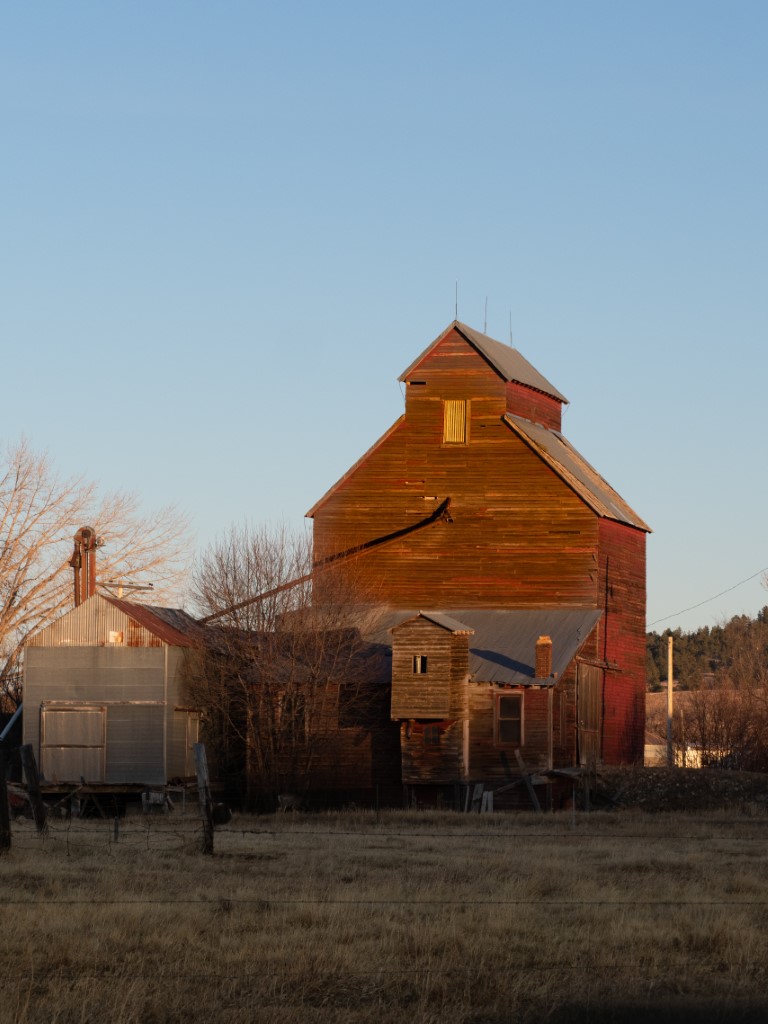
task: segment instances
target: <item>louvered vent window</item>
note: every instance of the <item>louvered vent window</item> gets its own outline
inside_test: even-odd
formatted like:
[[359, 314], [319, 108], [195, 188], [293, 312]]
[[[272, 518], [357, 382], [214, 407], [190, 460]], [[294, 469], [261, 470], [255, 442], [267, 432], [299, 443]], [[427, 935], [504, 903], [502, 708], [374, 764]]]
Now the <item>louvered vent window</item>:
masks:
[[444, 400], [444, 423], [443, 442], [451, 444], [467, 444], [467, 400]]

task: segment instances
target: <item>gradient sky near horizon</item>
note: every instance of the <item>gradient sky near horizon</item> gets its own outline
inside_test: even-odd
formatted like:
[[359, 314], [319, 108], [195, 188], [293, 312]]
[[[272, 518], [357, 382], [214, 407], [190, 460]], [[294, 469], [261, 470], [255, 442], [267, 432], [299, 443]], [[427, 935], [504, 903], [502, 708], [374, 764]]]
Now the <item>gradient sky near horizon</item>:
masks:
[[81, 474], [140, 494], [148, 511], [174, 501], [190, 515], [200, 548], [238, 521], [302, 523], [304, 513], [403, 411], [398, 375], [453, 318], [457, 283], [459, 319], [483, 329], [513, 343], [569, 400], [563, 432], [650, 525], [647, 620], [656, 628], [693, 629], [768, 605], [759, 570], [768, 567], [766, 448], [768, 181], [768, 5], [761, 2], [494, 2], [261, 2], [170, 0], [149, 4], [69, 1], [65, 4], [0, 4], [1, 229], [0, 264], [0, 441], [7, 446], [24, 434], [66, 475]]

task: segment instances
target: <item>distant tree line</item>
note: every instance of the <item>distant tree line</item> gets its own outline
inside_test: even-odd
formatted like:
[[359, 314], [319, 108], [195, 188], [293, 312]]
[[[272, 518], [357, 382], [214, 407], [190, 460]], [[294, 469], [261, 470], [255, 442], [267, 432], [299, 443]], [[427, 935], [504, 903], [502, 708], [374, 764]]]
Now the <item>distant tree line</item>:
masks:
[[678, 763], [686, 764], [692, 756], [694, 765], [762, 772], [768, 771], [768, 607], [764, 607], [755, 618], [737, 616], [721, 626], [707, 627], [688, 633], [679, 630], [647, 634], [648, 681], [650, 690], [660, 690], [666, 685], [668, 637], [674, 636], [674, 673], [678, 688], [690, 691], [684, 698], [677, 696], [673, 717], [673, 740], [678, 752]]
[[670, 635], [674, 638], [674, 661], [673, 670], [677, 688], [687, 690], [714, 687], [762, 686], [768, 682], [768, 605], [758, 612], [754, 619], [744, 615], [734, 617], [721, 626], [705, 627], [686, 633], [679, 629], [647, 633], [647, 681], [649, 690], [657, 691], [666, 686], [667, 676], [668, 639]]

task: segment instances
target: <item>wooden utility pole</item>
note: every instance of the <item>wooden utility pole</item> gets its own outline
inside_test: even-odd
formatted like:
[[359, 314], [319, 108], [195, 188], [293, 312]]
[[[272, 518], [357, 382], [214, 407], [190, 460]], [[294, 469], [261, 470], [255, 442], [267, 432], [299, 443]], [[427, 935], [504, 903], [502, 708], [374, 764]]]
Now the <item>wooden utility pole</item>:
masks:
[[673, 714], [673, 638], [671, 634], [668, 638], [668, 664], [667, 697], [667, 763], [669, 767], [674, 767], [674, 756], [672, 730]]
[[36, 828], [39, 833], [44, 833], [47, 829], [45, 805], [42, 798], [39, 775], [32, 745], [27, 744], [20, 748], [21, 760], [27, 782], [29, 796]]
[[197, 742], [193, 748], [197, 775], [199, 808], [203, 827], [203, 836], [201, 850], [203, 854], [212, 855], [214, 851], [214, 833], [213, 810], [205, 745]]

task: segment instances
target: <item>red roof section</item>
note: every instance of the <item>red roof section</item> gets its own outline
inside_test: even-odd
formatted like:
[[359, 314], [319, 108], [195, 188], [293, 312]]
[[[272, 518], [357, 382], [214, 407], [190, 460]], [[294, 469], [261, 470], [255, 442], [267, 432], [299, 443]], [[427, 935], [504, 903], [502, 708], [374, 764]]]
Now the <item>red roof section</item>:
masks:
[[168, 645], [180, 647], [196, 647], [201, 643], [204, 630], [193, 618], [180, 609], [143, 605], [105, 595], [100, 595], [107, 601]]

